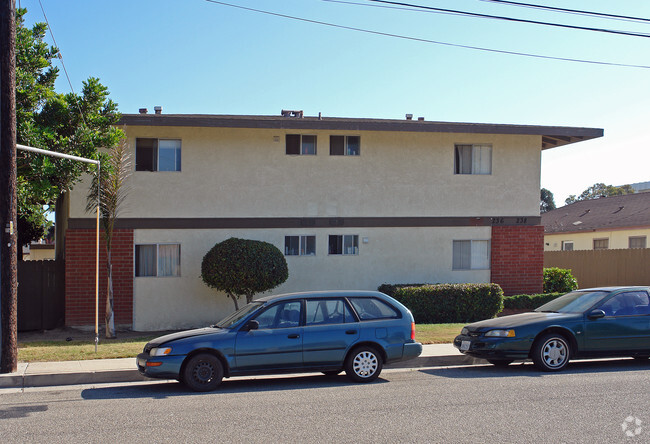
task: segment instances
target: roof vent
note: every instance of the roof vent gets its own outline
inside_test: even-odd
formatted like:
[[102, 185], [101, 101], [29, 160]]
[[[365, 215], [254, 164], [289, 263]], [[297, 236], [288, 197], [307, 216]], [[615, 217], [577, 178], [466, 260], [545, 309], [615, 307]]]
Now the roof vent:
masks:
[[146, 114], [148, 113], [148, 109], [146, 108], [140, 108], [139, 111], [140, 114]]
[[413, 116], [413, 114], [406, 114], [406, 120], [412, 120]]
[[423, 121], [426, 119], [423, 117], [418, 117], [418, 121]]
[[155, 115], [156, 114], [162, 114], [162, 106], [154, 106]]
[[303, 118], [303, 111], [301, 110], [282, 110], [280, 114], [284, 117], [288, 117]]

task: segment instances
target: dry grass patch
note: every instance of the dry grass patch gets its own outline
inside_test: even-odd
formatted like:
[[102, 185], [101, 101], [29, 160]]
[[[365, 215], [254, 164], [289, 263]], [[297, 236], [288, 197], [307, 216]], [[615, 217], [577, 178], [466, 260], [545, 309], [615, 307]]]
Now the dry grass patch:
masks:
[[95, 348], [94, 340], [88, 341], [44, 341], [19, 343], [18, 348], [18, 358], [19, 362], [35, 362], [80, 360], [103, 359], [133, 357], [142, 352], [144, 345], [155, 336], [148, 337], [110, 340], [100, 338], [97, 354]]
[[467, 324], [455, 323], [448, 324], [416, 324], [416, 329], [415, 338], [417, 342], [421, 342], [423, 344], [439, 344], [452, 343], [454, 338], [459, 335], [462, 329]]

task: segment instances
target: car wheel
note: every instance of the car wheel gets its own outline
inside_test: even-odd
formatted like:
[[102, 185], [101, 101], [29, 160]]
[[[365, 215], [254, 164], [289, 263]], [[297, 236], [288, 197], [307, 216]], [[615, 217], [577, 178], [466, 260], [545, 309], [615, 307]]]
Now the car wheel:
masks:
[[376, 380], [381, 372], [383, 365], [381, 356], [373, 347], [367, 346], [363, 346], [355, 349], [350, 353], [346, 361], [345, 370], [348, 377], [357, 382], [370, 382]]
[[566, 338], [559, 334], [547, 334], [535, 341], [532, 351], [532, 359], [537, 368], [543, 371], [558, 371], [564, 368], [568, 364], [571, 354], [570, 346]]
[[493, 365], [499, 367], [505, 367], [512, 363], [513, 361], [514, 360], [500, 359], [488, 359], [488, 362]]
[[341, 370], [334, 370], [332, 371], [325, 371], [321, 372], [326, 376], [328, 376], [330, 377], [339, 375], [341, 372]]
[[187, 363], [184, 368], [182, 378], [183, 382], [192, 390], [202, 392], [215, 390], [221, 382], [223, 377], [223, 368], [221, 363], [218, 358], [210, 354], [199, 354], [192, 357]]

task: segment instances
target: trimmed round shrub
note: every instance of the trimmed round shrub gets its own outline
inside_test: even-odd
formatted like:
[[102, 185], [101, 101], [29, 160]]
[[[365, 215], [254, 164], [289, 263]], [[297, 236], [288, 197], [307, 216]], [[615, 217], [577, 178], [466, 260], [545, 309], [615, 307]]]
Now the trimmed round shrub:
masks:
[[555, 267], [544, 268], [543, 273], [543, 293], [567, 293], [578, 288], [578, 284], [570, 269], [563, 269]]
[[231, 238], [215, 245], [204, 257], [201, 266], [201, 279], [210, 287], [227, 293], [233, 300], [237, 308], [237, 297], [245, 295], [249, 303], [255, 294], [273, 289], [286, 281], [289, 275], [286, 259], [280, 250], [272, 244], [262, 241]]

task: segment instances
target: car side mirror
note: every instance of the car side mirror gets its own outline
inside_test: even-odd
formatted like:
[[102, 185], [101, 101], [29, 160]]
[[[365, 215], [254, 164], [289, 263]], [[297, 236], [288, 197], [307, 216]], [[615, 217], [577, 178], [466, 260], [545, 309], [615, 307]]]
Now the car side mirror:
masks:
[[598, 309], [594, 309], [596, 310], [592, 310], [588, 315], [588, 318], [591, 319], [597, 319], [602, 318], [606, 316], [606, 313], [602, 310]]
[[244, 326], [243, 330], [246, 331], [257, 330], [259, 327], [259, 322], [256, 320], [249, 320]]

